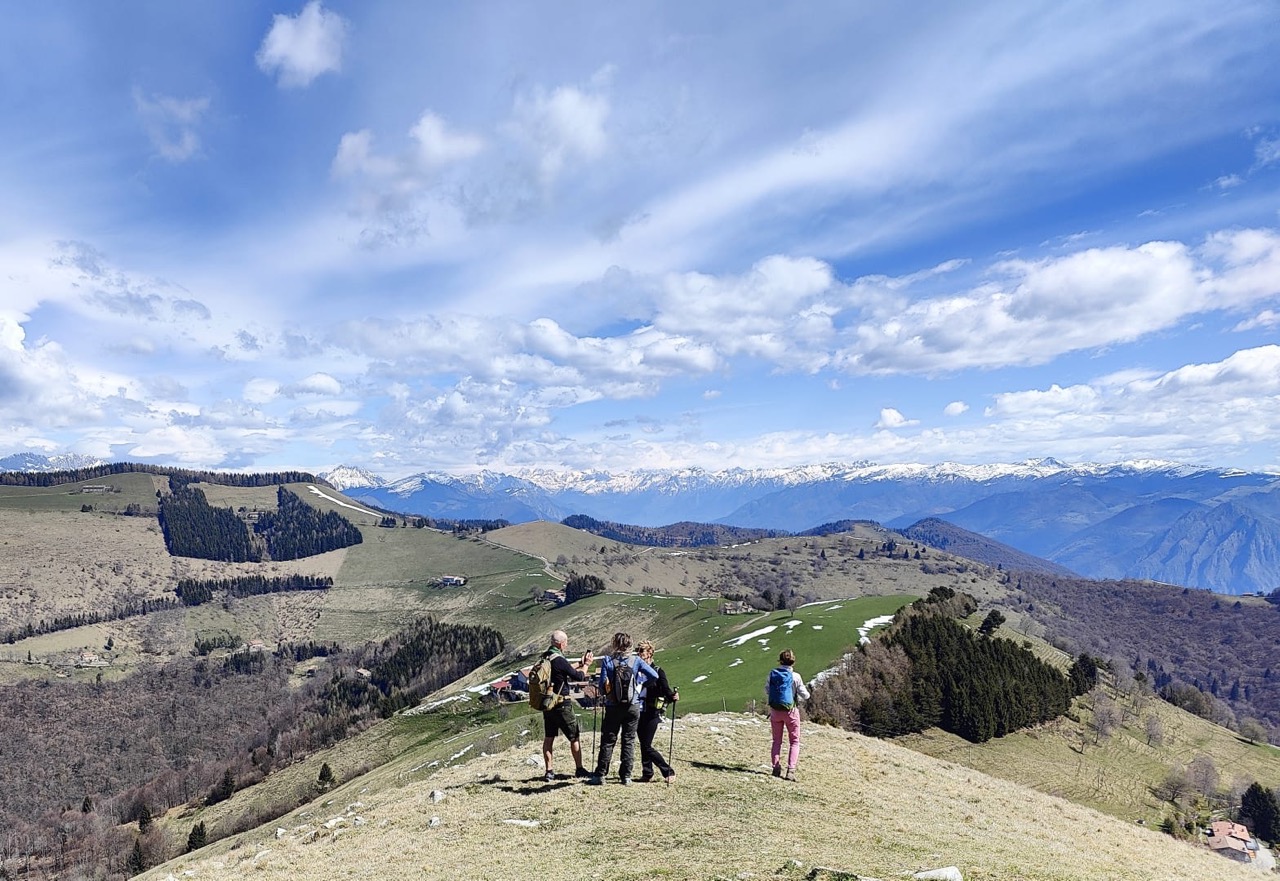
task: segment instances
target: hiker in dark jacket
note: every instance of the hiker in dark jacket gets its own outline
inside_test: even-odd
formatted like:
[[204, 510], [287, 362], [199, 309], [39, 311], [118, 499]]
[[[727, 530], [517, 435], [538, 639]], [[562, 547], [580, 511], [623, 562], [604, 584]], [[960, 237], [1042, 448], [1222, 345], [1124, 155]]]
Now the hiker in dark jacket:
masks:
[[[572, 703], [566, 698], [553, 708], [543, 712], [544, 729], [543, 752], [546, 782], [552, 782], [555, 778], [553, 767], [553, 752], [555, 739], [558, 733], [563, 733], [570, 745], [570, 750], [576, 766], [575, 777], [589, 776], [583, 765], [580, 738], [580, 729], [572, 708]], [[553, 694], [567, 695], [572, 683], [586, 681], [594, 658], [589, 649], [576, 666], [564, 655], [568, 647], [568, 636], [563, 630], [556, 630], [551, 635], [551, 644], [544, 656], [551, 660], [550, 685]]]
[[[605, 698], [605, 710], [596, 767], [587, 782], [593, 785], [600, 785], [607, 774], [616, 742], [621, 734], [622, 743], [619, 770], [620, 784], [629, 785], [634, 759], [635, 742], [641, 709], [643, 705], [646, 683], [653, 682], [659, 678], [656, 670], [631, 651], [632, 639], [627, 633], [619, 632], [614, 635], [612, 643], [613, 652], [602, 659], [598, 682], [600, 692]], [[618, 679], [618, 670], [624, 666], [629, 669], [634, 679], [633, 693], [629, 699], [620, 700], [614, 689], [614, 684]]]
[[653, 780], [655, 766], [661, 777], [669, 784], [674, 783], [675, 771], [652, 745], [664, 715], [665, 707], [679, 700], [678, 691], [670, 687], [664, 669], [653, 664], [654, 644], [647, 639], [637, 645], [637, 653], [642, 660], [654, 668], [658, 675], [656, 680], [646, 684], [644, 701], [639, 720], [637, 732], [641, 753], [641, 763], [642, 775], [639, 782], [649, 782]]

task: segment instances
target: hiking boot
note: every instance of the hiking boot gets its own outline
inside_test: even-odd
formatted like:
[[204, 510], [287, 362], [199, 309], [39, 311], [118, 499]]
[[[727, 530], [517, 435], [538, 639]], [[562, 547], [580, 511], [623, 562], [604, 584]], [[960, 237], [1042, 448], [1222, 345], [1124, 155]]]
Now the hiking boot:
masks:
[[786, 772], [783, 779], [793, 782], [798, 782], [798, 780], [795, 769], [789, 768]]
[[544, 777], [545, 783], [551, 783], [555, 781], [556, 777], [555, 773], [549, 770], [545, 773]]
[[772, 776], [776, 778], [780, 778], [784, 775], [780, 764], [775, 764], [772, 769]]
[[574, 778], [586, 778], [591, 776], [590, 772], [589, 772], [583, 767], [579, 767], [575, 769]]
[[638, 780], [638, 782], [643, 783], [648, 783], [653, 781], [654, 777], [653, 773], [649, 773], [641, 776]]
[[627, 786], [631, 784], [631, 778], [624, 777], [619, 780], [620, 785]]
[[589, 774], [586, 781], [587, 785], [591, 785], [596, 786], [603, 785], [603, 779], [600, 775], [594, 774]]
[[665, 782], [669, 785], [673, 784], [675, 780], [676, 775], [673, 769], [668, 772], [665, 778]]

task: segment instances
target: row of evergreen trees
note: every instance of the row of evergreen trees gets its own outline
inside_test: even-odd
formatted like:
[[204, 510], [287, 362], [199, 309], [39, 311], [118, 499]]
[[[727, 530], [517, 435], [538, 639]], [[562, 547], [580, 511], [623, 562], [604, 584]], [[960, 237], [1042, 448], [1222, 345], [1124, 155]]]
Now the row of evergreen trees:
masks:
[[180, 579], [174, 590], [184, 606], [198, 606], [212, 601], [216, 592], [228, 597], [237, 598], [292, 591], [323, 590], [333, 586], [333, 578], [328, 576], [298, 575], [271, 577], [252, 575], [226, 579]]
[[239, 487], [256, 487], [276, 485], [284, 483], [318, 483], [317, 479], [310, 473], [298, 471], [271, 472], [247, 474], [193, 470], [126, 462], [119, 462], [68, 470], [44, 472], [0, 472], [0, 486], [48, 487], [103, 478], [108, 476], [127, 473], [142, 473], [167, 476], [174, 488], [196, 482]]
[[179, 603], [176, 599], [158, 598], [131, 601], [120, 604], [113, 604], [110, 609], [102, 612], [84, 612], [70, 613], [27, 623], [21, 626], [7, 629], [0, 638], [0, 642], [13, 645], [16, 641], [40, 635], [144, 615], [177, 607]]

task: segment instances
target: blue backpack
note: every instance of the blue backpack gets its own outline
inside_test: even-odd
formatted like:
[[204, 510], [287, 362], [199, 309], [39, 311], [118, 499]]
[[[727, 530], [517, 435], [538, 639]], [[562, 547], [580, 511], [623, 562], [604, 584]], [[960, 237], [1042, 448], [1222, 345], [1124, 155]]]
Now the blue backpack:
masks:
[[768, 704], [773, 709], [787, 711], [794, 709], [796, 705], [793, 673], [791, 668], [787, 666], [780, 666], [770, 672], [768, 682]]

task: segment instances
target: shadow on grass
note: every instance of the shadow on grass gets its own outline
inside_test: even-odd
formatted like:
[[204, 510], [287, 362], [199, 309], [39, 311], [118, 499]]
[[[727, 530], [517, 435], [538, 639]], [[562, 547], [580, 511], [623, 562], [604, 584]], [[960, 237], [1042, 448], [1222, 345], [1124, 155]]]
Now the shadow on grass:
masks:
[[753, 774], [759, 774], [767, 776], [771, 773], [769, 770], [763, 770], [757, 767], [752, 767], [746, 764], [728, 765], [724, 764], [703, 762], [694, 760], [687, 763], [692, 767], [704, 770], [738, 773]]

